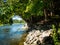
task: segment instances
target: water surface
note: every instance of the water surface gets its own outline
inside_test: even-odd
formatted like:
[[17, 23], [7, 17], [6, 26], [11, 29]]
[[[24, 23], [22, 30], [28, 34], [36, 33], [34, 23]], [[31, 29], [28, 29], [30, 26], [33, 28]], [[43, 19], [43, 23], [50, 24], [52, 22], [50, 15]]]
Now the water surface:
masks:
[[14, 40], [15, 42], [16, 40], [19, 41], [22, 36], [25, 32], [26, 31], [21, 28], [21, 27], [25, 25], [21, 24], [13, 24], [11, 25], [0, 26], [0, 45], [10, 45], [9, 42], [10, 41]]

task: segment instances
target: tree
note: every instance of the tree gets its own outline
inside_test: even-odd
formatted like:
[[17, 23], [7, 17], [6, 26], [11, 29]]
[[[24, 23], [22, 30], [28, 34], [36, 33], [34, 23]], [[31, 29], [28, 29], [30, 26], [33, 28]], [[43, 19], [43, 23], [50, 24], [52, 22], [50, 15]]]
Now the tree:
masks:
[[[46, 20], [52, 20], [54, 22], [55, 19], [57, 19], [57, 16], [55, 16], [57, 14], [60, 15], [58, 12], [56, 13], [56, 11], [59, 11], [59, 5], [58, 4], [60, 4], [60, 3], [57, 3], [60, 2], [59, 0], [56, 1], [56, 0], [6, 0], [4, 1], [2, 0], [0, 2], [1, 5], [0, 5], [0, 21], [1, 23], [4, 24], [4, 23], [9, 23], [9, 21], [13, 15], [16, 14], [20, 16], [28, 23], [29, 26], [33, 26], [33, 24], [35, 24], [40, 21], [41, 22], [41, 20], [43, 20], [43, 22], [46, 22]], [[56, 17], [56, 18], [54, 19], [54, 18], [51, 18], [54, 17], [54, 16]], [[3, 20], [5, 20], [3, 21]], [[55, 21], [55, 22], [57, 22]], [[55, 13], [56, 13], [56, 14]], [[52, 19], [53, 19], [53, 20]]]

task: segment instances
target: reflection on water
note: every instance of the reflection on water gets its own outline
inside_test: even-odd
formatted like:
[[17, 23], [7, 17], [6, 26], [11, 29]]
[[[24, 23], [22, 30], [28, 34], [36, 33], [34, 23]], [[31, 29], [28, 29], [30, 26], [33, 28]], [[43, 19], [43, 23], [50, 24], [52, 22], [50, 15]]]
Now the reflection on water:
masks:
[[10, 26], [6, 25], [8, 26], [0, 26], [0, 45], [10, 45], [10, 43], [8, 43], [12, 40], [16, 40], [14, 41], [18, 40], [19, 41], [21, 36], [22, 36], [23, 33], [25, 33], [24, 29], [23, 31], [21, 27], [24, 25], [22, 24], [14, 24]]

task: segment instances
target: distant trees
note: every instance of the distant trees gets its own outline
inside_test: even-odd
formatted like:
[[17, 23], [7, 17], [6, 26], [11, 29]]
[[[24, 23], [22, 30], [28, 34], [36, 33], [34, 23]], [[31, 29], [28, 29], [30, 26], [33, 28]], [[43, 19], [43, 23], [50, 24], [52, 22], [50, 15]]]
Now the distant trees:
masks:
[[23, 20], [13, 20], [13, 23], [27, 23]]

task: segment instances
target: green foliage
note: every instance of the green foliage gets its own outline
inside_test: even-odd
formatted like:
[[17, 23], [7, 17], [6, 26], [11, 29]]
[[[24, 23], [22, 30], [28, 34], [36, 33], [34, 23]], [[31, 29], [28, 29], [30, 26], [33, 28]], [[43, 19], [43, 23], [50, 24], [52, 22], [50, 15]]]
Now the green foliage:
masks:
[[12, 10], [11, 6], [10, 6], [6, 3], [2, 1], [4, 0], [1, 0], [0, 12], [0, 23], [4, 24], [9, 23], [9, 19], [11, 18], [13, 13], [13, 8]]
[[43, 9], [44, 5], [42, 4], [44, 4], [42, 0], [33, 0], [35, 1], [30, 1], [26, 7], [25, 13], [28, 13], [29, 11], [30, 15], [38, 16], [36, 15], [43, 15]]
[[60, 29], [59, 27], [57, 34], [56, 31], [54, 24], [52, 27], [53, 28], [52, 35], [54, 42], [55, 45], [60, 45], [60, 40], [58, 40], [60, 33]]
[[[47, 1], [41, 0], [6, 0], [5, 2], [2, 0], [0, 2], [1, 6], [0, 4], [0, 23], [6, 23], [4, 22], [9, 23], [9, 19], [15, 14], [22, 16], [22, 18], [30, 20], [29, 19], [33, 16], [31, 15], [36, 16], [44, 16], [44, 12], [43, 11], [45, 7], [48, 8], [50, 6], [51, 0], [45, 0]], [[3, 20], [4, 20], [4, 21], [3, 22]]]
[[[23, 14], [23, 12], [25, 9], [26, 5], [28, 1], [24, 0], [6, 0], [4, 3], [4, 0], [1, 0], [0, 3], [1, 4], [0, 7], [0, 23], [4, 24], [5, 23], [9, 23], [10, 18], [13, 18], [11, 17], [15, 14], [13, 13], [19, 14], [17, 15]], [[22, 16], [23, 15], [21, 15], [21, 16]], [[4, 21], [3, 22], [3, 20], [4, 20]]]

